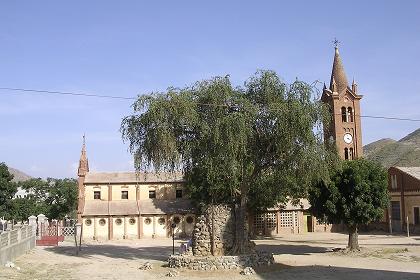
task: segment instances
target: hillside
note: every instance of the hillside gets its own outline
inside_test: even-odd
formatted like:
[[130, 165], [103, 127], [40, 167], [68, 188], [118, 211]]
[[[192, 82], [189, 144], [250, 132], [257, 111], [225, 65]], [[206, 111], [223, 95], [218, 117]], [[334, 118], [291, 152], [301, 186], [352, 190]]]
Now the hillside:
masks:
[[12, 181], [17, 182], [21, 181], [25, 181], [32, 178], [32, 177], [19, 170], [14, 168], [8, 167], [10, 173], [14, 175], [14, 177]]
[[391, 166], [420, 166], [420, 129], [417, 130], [409, 134], [403, 138], [398, 141], [393, 140], [388, 138], [379, 140], [364, 146], [364, 156], [369, 159], [376, 161], [380, 163], [387, 168]]

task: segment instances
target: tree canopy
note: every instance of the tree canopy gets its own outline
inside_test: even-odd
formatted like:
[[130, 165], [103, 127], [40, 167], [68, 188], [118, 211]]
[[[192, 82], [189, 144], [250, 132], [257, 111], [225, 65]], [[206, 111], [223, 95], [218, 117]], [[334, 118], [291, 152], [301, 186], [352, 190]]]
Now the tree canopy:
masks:
[[121, 128], [123, 139], [128, 141], [135, 160], [136, 169], [146, 171], [169, 171], [182, 170], [192, 199], [197, 202], [208, 203], [227, 203], [235, 205], [237, 225], [236, 237], [238, 242], [237, 251], [242, 251], [245, 238], [245, 211], [249, 209], [258, 210], [273, 206], [290, 198], [300, 198], [306, 195], [308, 187], [313, 180], [322, 178], [328, 174], [327, 161], [331, 158], [323, 143], [320, 127], [327, 115], [322, 103], [316, 101], [313, 89], [308, 83], [296, 81], [289, 85], [284, 82], [272, 71], [259, 71], [246, 82], [243, 87], [233, 87], [228, 76], [197, 82], [193, 86], [180, 89], [170, 88], [165, 92], [142, 95], [133, 105], [134, 113], [123, 119]]
[[357, 232], [359, 225], [365, 225], [378, 220], [383, 217], [384, 209], [388, 206], [389, 198], [387, 188], [387, 173], [379, 164], [363, 159], [358, 159], [353, 161], [344, 161], [340, 167], [333, 171], [329, 182], [321, 180], [311, 189], [309, 199], [312, 207], [312, 211], [316, 217], [325, 218], [332, 223], [338, 223], [343, 222], [347, 227], [349, 231], [349, 250], [359, 249]]
[[17, 191], [17, 186], [13, 181], [12, 183], [13, 177], [13, 176], [9, 171], [7, 165], [4, 163], [0, 163], [0, 217], [4, 216], [7, 220], [9, 217], [9, 212], [6, 210], [10, 208], [10, 206], [11, 202], [14, 195]]
[[[59, 179], [49, 178], [45, 180], [39, 178], [35, 178], [20, 182], [12, 182], [13, 175], [9, 173], [7, 166], [3, 163], [0, 163], [0, 217], [4, 217], [7, 220], [26, 221], [29, 216], [33, 215], [44, 214], [50, 219], [61, 219], [66, 216], [71, 217], [75, 217], [75, 213], [77, 205], [77, 181], [74, 179]], [[18, 186], [28, 192], [27, 196], [14, 198]]]

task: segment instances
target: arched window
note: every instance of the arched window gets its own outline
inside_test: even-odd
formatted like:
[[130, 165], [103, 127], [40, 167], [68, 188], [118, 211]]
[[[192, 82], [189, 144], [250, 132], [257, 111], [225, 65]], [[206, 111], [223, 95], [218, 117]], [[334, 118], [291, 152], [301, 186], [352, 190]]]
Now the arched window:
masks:
[[347, 122], [347, 114], [346, 109], [347, 108], [343, 107], [341, 109], [342, 122]]
[[351, 107], [348, 107], [347, 111], [348, 115], [348, 120], [351, 122], [353, 122], [353, 112]]
[[354, 159], [354, 155], [353, 148], [348, 149], [350, 150], [349, 153], [349, 157], [352, 161]]
[[344, 151], [344, 156], [345, 160], [348, 160], [349, 158], [349, 152], [348, 148], [345, 148]]

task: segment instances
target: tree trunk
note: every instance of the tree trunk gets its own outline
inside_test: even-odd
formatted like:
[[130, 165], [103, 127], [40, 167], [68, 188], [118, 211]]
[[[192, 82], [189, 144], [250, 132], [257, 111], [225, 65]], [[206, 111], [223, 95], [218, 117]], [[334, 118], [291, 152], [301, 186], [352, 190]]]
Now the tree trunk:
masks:
[[359, 251], [360, 249], [358, 242], [358, 230], [356, 225], [352, 226], [348, 226], [349, 238], [348, 242], [348, 246], [347, 248], [351, 251]]
[[246, 196], [245, 191], [241, 190], [239, 203], [235, 204], [235, 234], [234, 245], [232, 251], [233, 254], [237, 255], [244, 254], [249, 252], [249, 243], [246, 224], [247, 199]]

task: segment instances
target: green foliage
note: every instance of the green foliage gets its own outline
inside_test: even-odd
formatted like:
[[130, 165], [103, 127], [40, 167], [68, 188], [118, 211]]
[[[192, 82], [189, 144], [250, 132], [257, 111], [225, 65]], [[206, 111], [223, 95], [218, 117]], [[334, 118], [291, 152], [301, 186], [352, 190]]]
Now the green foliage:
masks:
[[9, 213], [10, 205], [12, 201], [12, 199], [17, 190], [17, 186], [13, 181], [12, 183], [13, 176], [14, 175], [10, 174], [7, 166], [5, 163], [0, 163], [0, 217], [4, 216], [6, 218], [4, 219], [9, 219]]
[[383, 216], [383, 212], [389, 203], [389, 198], [387, 188], [387, 173], [380, 165], [374, 162], [363, 159], [351, 161], [343, 161], [342, 167], [332, 172], [331, 181], [326, 183], [326, 181], [320, 181], [311, 189], [309, 197], [314, 215], [321, 218], [325, 216], [330, 222], [337, 223], [343, 221], [348, 227], [355, 227], [373, 222], [378, 220]]
[[41, 213], [45, 215], [50, 219], [61, 219], [66, 216], [75, 218], [75, 213], [77, 205], [77, 181], [74, 179], [57, 179], [49, 178], [45, 180], [39, 178], [27, 180], [21, 183], [21, 187], [29, 193], [27, 197], [14, 199], [12, 203], [10, 214], [11, 218], [18, 220], [25, 220], [32, 215], [37, 215]]
[[228, 77], [219, 77], [199, 82], [190, 87], [181, 89], [169, 88], [166, 92], [140, 96], [133, 106], [134, 113], [123, 119], [121, 129], [124, 139], [128, 141], [135, 160], [137, 170], [172, 171], [182, 169], [192, 198], [198, 202], [236, 202], [240, 196], [246, 196], [250, 208], [261, 209], [273, 206], [288, 198], [299, 198], [306, 195], [308, 187], [313, 180], [324, 178], [328, 173], [326, 161], [331, 158], [322, 141], [320, 125], [326, 120], [327, 112], [321, 103], [315, 101], [312, 87], [300, 80], [288, 85], [281, 81], [275, 73], [270, 71], [261, 71], [248, 80], [243, 87], [233, 87]]

